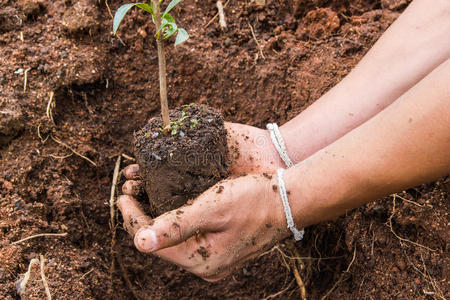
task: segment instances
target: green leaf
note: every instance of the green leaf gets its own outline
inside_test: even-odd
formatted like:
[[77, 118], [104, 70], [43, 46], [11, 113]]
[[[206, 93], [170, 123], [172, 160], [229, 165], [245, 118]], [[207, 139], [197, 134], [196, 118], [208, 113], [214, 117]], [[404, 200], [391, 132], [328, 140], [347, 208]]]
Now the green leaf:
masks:
[[176, 38], [175, 45], [176, 46], [184, 42], [189, 39], [189, 35], [186, 30], [182, 28], [178, 28], [178, 33]]
[[125, 15], [135, 4], [133, 3], [129, 4], [125, 4], [120, 7], [119, 8], [116, 12], [114, 17], [113, 24], [113, 31], [115, 35], [121, 22]]
[[167, 14], [162, 18], [161, 23], [160, 30], [158, 30], [163, 32], [163, 38], [166, 39], [170, 37], [177, 32], [178, 28], [173, 17], [169, 14]]
[[150, 5], [149, 5], [146, 3], [136, 3], [136, 6], [144, 10], [149, 13], [153, 16], [155, 16], [154, 12], [153, 3], [152, 1]]
[[192, 119], [190, 120], [192, 124], [191, 124], [190, 128], [192, 129], [196, 127], [198, 124], [198, 120], [196, 119]]
[[155, 17], [154, 11], [153, 4], [152, 2], [150, 6], [146, 3], [128, 3], [130, 4], [125, 4], [123, 5], [116, 11], [113, 22], [113, 31], [115, 35], [116, 33], [118, 28], [126, 13], [134, 6], [136, 6], [145, 11], [150, 13], [152, 15], [153, 21]]
[[163, 17], [167, 14], [178, 4], [183, 0], [172, 0], [167, 7], [162, 16]]

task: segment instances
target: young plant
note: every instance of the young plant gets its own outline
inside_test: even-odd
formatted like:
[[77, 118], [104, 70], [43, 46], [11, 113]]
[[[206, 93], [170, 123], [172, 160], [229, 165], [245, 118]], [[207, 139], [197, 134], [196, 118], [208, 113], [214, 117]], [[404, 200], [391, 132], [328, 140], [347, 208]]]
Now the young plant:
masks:
[[132, 3], [123, 5], [116, 11], [113, 22], [113, 32], [116, 33], [119, 26], [126, 13], [133, 7], [137, 7], [151, 14], [153, 23], [154, 23], [156, 32], [155, 36], [157, 45], [159, 69], [160, 95], [161, 105], [161, 111], [162, 119], [164, 124], [165, 132], [168, 132], [171, 127], [169, 115], [167, 96], [166, 69], [166, 62], [165, 58], [164, 45], [163, 41], [176, 34], [175, 46], [182, 43], [187, 40], [189, 36], [185, 29], [178, 27], [173, 17], [173, 16], [168, 13], [183, 0], [172, 0], [167, 6], [162, 14], [160, 6], [164, 0], [149, 0], [149, 3], [142, 2], [140, 3]]

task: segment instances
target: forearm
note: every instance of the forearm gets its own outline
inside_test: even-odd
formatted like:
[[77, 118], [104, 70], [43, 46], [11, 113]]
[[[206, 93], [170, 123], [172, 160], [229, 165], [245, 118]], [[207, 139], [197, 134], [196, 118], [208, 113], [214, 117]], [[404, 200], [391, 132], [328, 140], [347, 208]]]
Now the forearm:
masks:
[[326, 146], [360, 125], [378, 113], [413, 86], [450, 56], [450, 2], [445, 0], [433, 1], [415, 0], [383, 35], [355, 68], [345, 79], [298, 116], [281, 127], [281, 132], [285, 139], [288, 152], [294, 163], [299, 162]]
[[289, 197], [294, 215], [299, 226], [307, 226], [322, 221], [331, 219], [365, 203], [418, 184], [432, 180], [450, 173], [450, 60], [449, 59], [391, 105], [370, 120], [327, 147], [285, 172], [286, 186], [290, 193]]

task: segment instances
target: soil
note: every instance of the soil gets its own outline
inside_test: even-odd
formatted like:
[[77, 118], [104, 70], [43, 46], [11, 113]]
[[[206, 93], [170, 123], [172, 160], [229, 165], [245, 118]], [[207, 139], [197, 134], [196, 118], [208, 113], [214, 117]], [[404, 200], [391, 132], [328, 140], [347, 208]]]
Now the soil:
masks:
[[149, 199], [152, 216], [156, 216], [180, 207], [190, 200], [196, 197], [219, 181], [228, 177], [230, 173], [228, 169], [229, 165], [227, 139], [227, 134], [222, 116], [215, 110], [209, 106], [192, 104], [183, 106], [170, 111], [171, 130], [165, 134], [163, 130], [164, 126], [161, 116], [152, 118], [149, 123], [135, 134], [136, 159], [140, 167], [140, 173]]
[[[304, 241], [293, 244], [285, 241], [277, 248], [247, 263], [231, 276], [217, 283], [208, 283], [154, 256], [139, 254], [120, 222], [114, 237], [109, 225], [110, 211], [108, 205], [114, 166], [120, 152], [130, 156], [133, 152], [133, 133], [159, 112], [157, 56], [148, 17], [134, 8], [125, 19], [118, 33], [124, 44], [111, 34], [112, 22], [106, 3], [114, 10], [128, 1], [66, 0], [0, 0], [0, 133], [1, 137], [0, 198], [0, 299], [19, 299], [15, 282], [26, 271], [31, 260], [42, 254], [45, 258], [45, 275], [54, 299], [217, 299], [300, 298], [300, 289], [295, 279], [290, 257], [298, 253], [297, 268], [305, 286], [308, 299], [391, 299], [444, 299], [450, 297], [449, 276], [449, 179], [445, 178], [401, 192], [393, 196], [370, 203], [335, 220], [307, 228]], [[266, 6], [260, 6], [250, 1], [230, 1], [225, 9], [228, 31], [222, 33], [217, 20], [206, 26], [216, 13], [215, 1], [186, 1], [173, 11], [180, 25], [190, 33], [191, 39], [179, 46], [167, 48], [169, 100], [171, 108], [190, 103], [207, 104], [223, 113], [225, 120], [263, 127], [266, 123], [275, 121], [282, 124], [305, 109], [346, 75], [404, 9], [409, 0], [316, 0], [266, 1]], [[46, 294], [39, 274], [32, 273], [24, 299], [42, 299]], [[15, 244], [11, 243], [36, 233], [70, 233], [64, 237], [39, 237]], [[123, 159], [122, 167], [134, 161]], [[253, 28], [258, 43], [254, 40], [249, 23]], [[40, 272], [36, 264], [32, 272]], [[116, 242], [110, 250], [113, 236]]]

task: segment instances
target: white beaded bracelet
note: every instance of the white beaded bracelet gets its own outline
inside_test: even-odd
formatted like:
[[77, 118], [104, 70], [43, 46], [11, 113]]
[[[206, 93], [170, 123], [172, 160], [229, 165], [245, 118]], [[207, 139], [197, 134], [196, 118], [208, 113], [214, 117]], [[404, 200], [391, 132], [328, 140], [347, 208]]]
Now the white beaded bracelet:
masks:
[[294, 165], [288, 155], [287, 152], [285, 144], [280, 132], [277, 124], [275, 123], [268, 123], [266, 126], [270, 134], [271, 139], [273, 143], [281, 158], [289, 169], [291, 167]]
[[[284, 181], [283, 176], [285, 170], [281, 168], [277, 170], [278, 177], [279, 189], [287, 222], [287, 226], [293, 234], [296, 241], [299, 241], [303, 239], [304, 229], [298, 230], [295, 226], [291, 210], [288, 199]], [[294, 165], [287, 153], [285, 144], [278, 127], [277, 123], [269, 123], [265, 126], [269, 131], [271, 139], [280, 157], [288, 168], [292, 167]]]
[[284, 169], [281, 168], [277, 170], [278, 180], [280, 194], [282, 201], [285, 214], [287, 223], [287, 228], [290, 229], [293, 234], [296, 241], [299, 241], [303, 239], [304, 233], [304, 229], [298, 230], [295, 226], [291, 210], [288, 199], [284, 181], [283, 179]]

